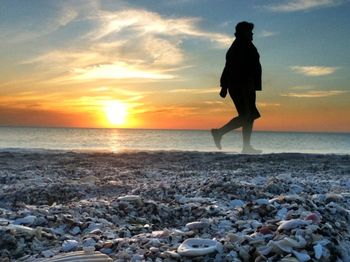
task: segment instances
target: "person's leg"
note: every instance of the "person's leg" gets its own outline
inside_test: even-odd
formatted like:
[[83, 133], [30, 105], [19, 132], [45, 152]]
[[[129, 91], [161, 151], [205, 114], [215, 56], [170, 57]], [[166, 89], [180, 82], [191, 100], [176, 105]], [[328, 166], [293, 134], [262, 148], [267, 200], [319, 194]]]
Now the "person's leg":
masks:
[[254, 121], [246, 121], [242, 126], [243, 145], [243, 148], [246, 148], [251, 147], [250, 141], [252, 132], [253, 125]]
[[226, 124], [217, 130], [219, 131], [221, 135], [224, 135], [229, 132], [240, 127], [242, 127], [242, 118], [238, 116], [232, 119]]
[[226, 124], [222, 127], [217, 129], [213, 129], [211, 130], [214, 141], [217, 147], [217, 148], [221, 150], [221, 142], [222, 136], [229, 132], [242, 126], [242, 120], [239, 116], [232, 119]]
[[[216, 129], [212, 129], [211, 132], [214, 139], [214, 141], [218, 149], [221, 149], [221, 142], [222, 136], [231, 131], [240, 127], [242, 127], [243, 121], [242, 122], [242, 117], [238, 116], [230, 120], [230, 121], [220, 128]], [[231, 98], [232, 99], [238, 113], [240, 115], [242, 111], [242, 107], [244, 106], [244, 96], [242, 96], [242, 92], [240, 91], [234, 91], [229, 89], [229, 93]]]

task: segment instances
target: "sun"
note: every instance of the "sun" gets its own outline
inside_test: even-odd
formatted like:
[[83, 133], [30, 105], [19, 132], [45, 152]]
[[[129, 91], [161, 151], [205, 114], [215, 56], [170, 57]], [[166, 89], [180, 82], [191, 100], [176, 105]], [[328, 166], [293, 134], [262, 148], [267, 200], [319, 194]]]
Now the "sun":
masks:
[[109, 123], [113, 125], [121, 125], [125, 123], [126, 122], [127, 114], [127, 106], [123, 103], [119, 101], [115, 100], [116, 101], [109, 101], [105, 104], [104, 108], [105, 114], [107, 118]]

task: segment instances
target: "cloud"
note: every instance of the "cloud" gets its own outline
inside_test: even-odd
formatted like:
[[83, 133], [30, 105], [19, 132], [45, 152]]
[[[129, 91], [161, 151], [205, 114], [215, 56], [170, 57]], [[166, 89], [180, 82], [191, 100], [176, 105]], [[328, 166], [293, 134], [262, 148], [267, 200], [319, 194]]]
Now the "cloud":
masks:
[[167, 79], [172, 79], [175, 77], [169, 74], [165, 74], [159, 71], [153, 70], [147, 70], [149, 69], [143, 70], [142, 68], [138, 68], [124, 63], [116, 63], [114, 64], [106, 64], [94, 66], [82, 69], [74, 69], [75, 75], [72, 79], [81, 80], [86, 80], [109, 79]]
[[256, 104], [260, 107], [278, 107], [282, 104], [278, 103], [273, 103], [263, 102], [259, 102]]
[[314, 89], [314, 86], [310, 85], [297, 85], [299, 86], [294, 86], [289, 88], [289, 89], [296, 90], [309, 90]]
[[318, 8], [331, 7], [339, 5], [345, 2], [346, 1], [340, 0], [288, 0], [290, 1], [286, 1], [283, 3], [279, 3], [274, 5], [264, 6], [269, 10], [275, 12], [287, 12], [304, 11]]
[[291, 69], [296, 72], [307, 76], [321, 76], [333, 74], [338, 68], [339, 67], [334, 67], [316, 66], [292, 66]]
[[119, 35], [128, 35], [128, 32], [138, 36], [143, 35], [160, 35], [164, 37], [187, 38], [198, 38], [217, 43], [221, 46], [226, 47], [232, 41], [232, 37], [225, 34], [205, 31], [200, 29], [198, 25], [201, 19], [197, 17], [166, 18], [157, 13], [141, 9], [129, 9], [113, 12], [102, 11], [94, 18], [99, 24], [98, 29], [88, 34], [88, 37], [96, 40], [108, 37], [115, 38]]
[[176, 89], [170, 90], [167, 92], [172, 93], [180, 93], [197, 94], [202, 94], [215, 93], [219, 93], [220, 90], [217, 88], [205, 89], [187, 88], [182, 88], [180, 89]]
[[268, 30], [264, 30], [257, 36], [262, 37], [270, 37], [274, 36], [278, 34], [277, 32], [267, 31]]
[[132, 9], [125, 7], [121, 10], [109, 11], [102, 10], [99, 6], [92, 6], [96, 10], [87, 14], [79, 13], [80, 8], [72, 6], [72, 11], [59, 19], [61, 24], [68, 24], [75, 18], [89, 23], [90, 29], [88, 33], [79, 35], [74, 41], [74, 45], [67, 44], [65, 49], [50, 50], [38, 56], [25, 60], [21, 64], [33, 64], [44, 69], [46, 74], [56, 72], [58, 82], [73, 81], [90, 81], [100, 79], [145, 79], [158, 80], [175, 79], [176, 75], [172, 72], [182, 69], [186, 58], [185, 50], [180, 46], [186, 39], [201, 39], [205, 41], [212, 42], [219, 47], [227, 47], [232, 39], [228, 35], [202, 30], [198, 24], [202, 19], [195, 17], [188, 17], [172, 18], [164, 17], [157, 13], [141, 9]]
[[291, 92], [291, 93], [282, 94], [282, 96], [290, 97], [303, 98], [314, 98], [327, 97], [340, 95], [346, 93], [347, 93], [347, 91], [335, 90], [332, 90], [328, 91], [311, 91], [296, 93]]

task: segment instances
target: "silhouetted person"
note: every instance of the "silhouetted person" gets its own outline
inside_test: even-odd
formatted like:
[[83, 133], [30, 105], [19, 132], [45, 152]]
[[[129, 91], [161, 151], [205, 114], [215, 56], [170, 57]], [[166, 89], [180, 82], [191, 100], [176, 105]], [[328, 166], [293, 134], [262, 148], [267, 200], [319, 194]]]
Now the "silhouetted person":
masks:
[[221, 149], [221, 140], [223, 135], [232, 130], [242, 127], [243, 143], [242, 153], [260, 153], [263, 151], [254, 149], [251, 145], [250, 141], [254, 120], [260, 117], [260, 114], [255, 105], [256, 97], [256, 91], [262, 89], [261, 84], [261, 77], [262, 73], [261, 66], [259, 59], [259, 54], [252, 42], [253, 38], [253, 32], [254, 24], [243, 21], [237, 24], [235, 35], [236, 38], [227, 52], [226, 57], [226, 62], [220, 81], [221, 90], [219, 95], [225, 99], [228, 91], [233, 101], [239, 115], [231, 120], [221, 128], [211, 130], [215, 143], [218, 149]]

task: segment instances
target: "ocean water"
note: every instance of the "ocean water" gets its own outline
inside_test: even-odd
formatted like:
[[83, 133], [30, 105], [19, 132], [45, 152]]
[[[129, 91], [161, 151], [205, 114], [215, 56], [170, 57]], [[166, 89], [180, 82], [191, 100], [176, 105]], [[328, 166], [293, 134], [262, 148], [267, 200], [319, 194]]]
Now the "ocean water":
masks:
[[[66, 150], [109, 151], [115, 152], [127, 150], [170, 150], [193, 151], [218, 151], [215, 146], [209, 130], [152, 130], [130, 129], [91, 129], [69, 128], [41, 128], [19, 127], [0, 127], [0, 151], [31, 149]], [[286, 132], [263, 132], [254, 132], [252, 136], [252, 143], [255, 148], [263, 150], [263, 153], [278, 153], [287, 152], [310, 153], [333, 154], [350, 154], [350, 133], [308, 133]], [[223, 137], [222, 143], [224, 152], [239, 153], [242, 145], [241, 132], [232, 132]]]

